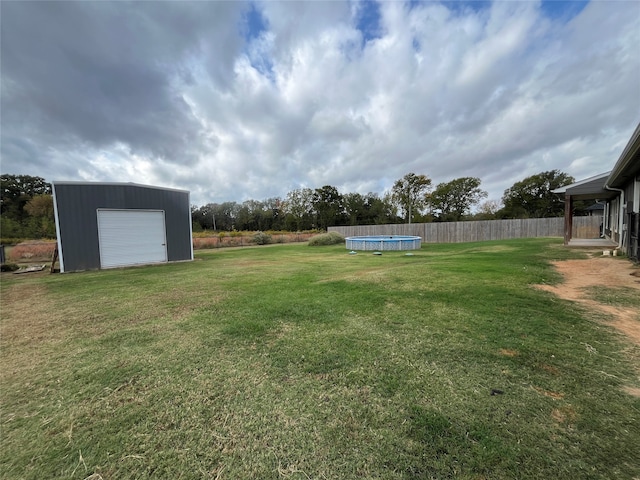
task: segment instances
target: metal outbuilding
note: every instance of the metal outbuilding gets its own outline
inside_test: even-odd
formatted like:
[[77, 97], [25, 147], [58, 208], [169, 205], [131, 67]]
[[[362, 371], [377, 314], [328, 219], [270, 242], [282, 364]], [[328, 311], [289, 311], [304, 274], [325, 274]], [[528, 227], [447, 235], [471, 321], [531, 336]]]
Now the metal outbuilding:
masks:
[[61, 272], [77, 271], [179, 261], [193, 260], [190, 202], [188, 191], [127, 183], [108, 183], [62, 182], [52, 182], [52, 188], [60, 268]]

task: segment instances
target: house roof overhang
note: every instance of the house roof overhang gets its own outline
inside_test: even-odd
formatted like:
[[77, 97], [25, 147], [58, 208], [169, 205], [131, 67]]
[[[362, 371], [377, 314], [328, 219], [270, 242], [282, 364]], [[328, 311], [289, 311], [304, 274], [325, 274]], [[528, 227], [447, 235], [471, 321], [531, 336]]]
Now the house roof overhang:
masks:
[[622, 188], [637, 176], [640, 175], [640, 123], [639, 123], [610, 174], [606, 183], [607, 187]]
[[607, 172], [582, 180], [578, 182], [555, 189], [551, 192], [558, 194], [563, 194], [566, 196], [570, 196], [575, 200], [603, 200], [611, 198], [617, 195], [617, 192], [605, 189], [605, 186], [611, 172]]
[[608, 188], [622, 188], [635, 178], [640, 177], [640, 123], [639, 123], [615, 165], [611, 171], [594, 176], [569, 185], [561, 187], [551, 192], [568, 196], [575, 200], [605, 200], [613, 198], [617, 196], [619, 192]]

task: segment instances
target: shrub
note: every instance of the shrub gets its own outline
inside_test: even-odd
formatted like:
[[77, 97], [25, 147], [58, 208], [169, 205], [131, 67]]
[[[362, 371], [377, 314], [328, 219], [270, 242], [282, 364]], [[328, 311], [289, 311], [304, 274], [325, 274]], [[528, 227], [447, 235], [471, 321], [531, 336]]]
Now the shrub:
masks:
[[203, 231], [205, 230], [201, 231], [197, 231], [199, 232], [193, 231], [192, 232], [192, 238], [205, 238], [211, 236], [211, 233], [208, 231]]
[[5, 245], [16, 245], [20, 243], [25, 241], [25, 239], [23, 238], [6, 237], [2, 237], [1, 239], [0, 237], [0, 244]]
[[272, 238], [269, 234], [259, 231], [253, 235], [253, 241], [258, 245], [264, 245], [272, 243]]
[[309, 246], [317, 246], [334, 245], [344, 243], [345, 239], [342, 235], [336, 232], [330, 232], [322, 234], [311, 237], [308, 243]]
[[5, 272], [12, 272], [18, 270], [18, 265], [9, 263], [5, 264], [0, 265], [0, 271]]

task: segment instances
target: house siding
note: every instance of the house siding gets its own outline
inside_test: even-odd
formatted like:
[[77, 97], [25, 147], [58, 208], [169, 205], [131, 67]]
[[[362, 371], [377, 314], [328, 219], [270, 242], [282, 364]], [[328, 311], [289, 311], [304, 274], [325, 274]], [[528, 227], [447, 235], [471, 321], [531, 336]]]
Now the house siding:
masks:
[[630, 182], [625, 190], [625, 198], [628, 199], [627, 204], [627, 209], [625, 217], [627, 238], [628, 240], [627, 255], [636, 262], [640, 261], [640, 176], [638, 176]]

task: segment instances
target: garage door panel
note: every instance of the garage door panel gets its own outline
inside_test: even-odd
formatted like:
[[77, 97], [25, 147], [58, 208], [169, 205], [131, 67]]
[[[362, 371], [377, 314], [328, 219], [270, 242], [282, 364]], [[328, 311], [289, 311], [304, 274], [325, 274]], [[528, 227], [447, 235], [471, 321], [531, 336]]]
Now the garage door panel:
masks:
[[167, 262], [167, 256], [164, 211], [136, 210], [117, 210], [99, 209], [98, 214], [98, 226], [101, 268], [111, 268], [132, 265]]

